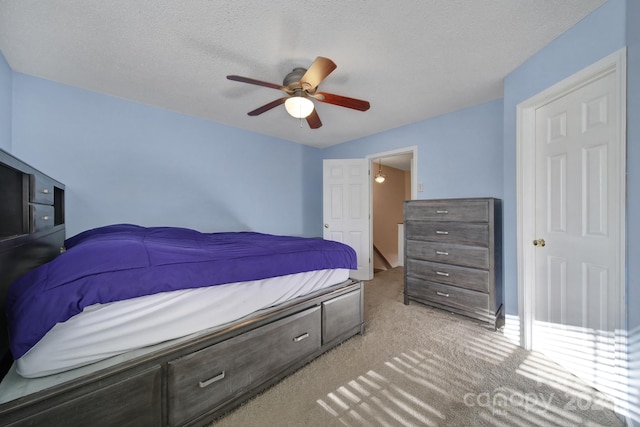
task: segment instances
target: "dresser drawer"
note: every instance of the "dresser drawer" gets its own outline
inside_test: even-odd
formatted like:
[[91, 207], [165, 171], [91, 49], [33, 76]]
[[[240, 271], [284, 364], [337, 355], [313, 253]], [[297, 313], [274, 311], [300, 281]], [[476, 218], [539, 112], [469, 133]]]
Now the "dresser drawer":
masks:
[[230, 400], [252, 385], [258, 385], [279, 369], [285, 367], [291, 362], [301, 359], [319, 349], [321, 345], [321, 307], [315, 307], [244, 334], [170, 362], [168, 369], [168, 402], [169, 424], [173, 426], [181, 424], [203, 413], [213, 411], [222, 404]]
[[29, 206], [31, 222], [30, 228], [31, 228], [30, 232], [35, 232], [45, 230], [54, 227], [54, 206], [49, 205], [31, 204]]
[[54, 205], [54, 185], [52, 181], [41, 175], [30, 174], [30, 202], [35, 203]]
[[488, 222], [490, 218], [489, 211], [489, 202], [484, 200], [446, 200], [426, 201], [413, 201], [409, 204], [405, 205], [405, 220], [410, 220], [415, 219], [433, 221], [454, 221], [477, 222]]
[[464, 311], [478, 315], [487, 316], [495, 313], [490, 313], [490, 299], [488, 294], [483, 293], [444, 284], [427, 281], [411, 277], [407, 277], [407, 288], [410, 297], [425, 301], [429, 301], [456, 309], [458, 311]]
[[489, 292], [490, 279], [488, 270], [484, 270], [419, 260], [413, 259], [408, 259], [406, 267], [406, 275], [440, 283], [453, 285], [481, 292]]
[[475, 245], [480, 246], [488, 246], [489, 242], [489, 227], [487, 224], [444, 222], [409, 221], [405, 223], [407, 236], [414, 240], [419, 240], [434, 241], [446, 243], [451, 243]]
[[490, 253], [488, 247], [459, 245], [425, 241], [406, 240], [407, 252], [412, 258], [458, 265], [476, 268], [489, 269], [490, 263]]

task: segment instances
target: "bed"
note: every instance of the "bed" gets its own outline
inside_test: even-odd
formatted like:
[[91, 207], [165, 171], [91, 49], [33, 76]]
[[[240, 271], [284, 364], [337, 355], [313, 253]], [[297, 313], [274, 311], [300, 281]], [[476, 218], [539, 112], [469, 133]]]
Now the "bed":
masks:
[[202, 425], [216, 418], [355, 334], [363, 333], [363, 284], [347, 278], [356, 261], [354, 250], [337, 242], [249, 232], [225, 233], [204, 233], [184, 228], [116, 224], [85, 231], [64, 241], [64, 185], [0, 150], [0, 194], [10, 202], [0, 209], [0, 222], [7, 224], [0, 233], [0, 288], [9, 334], [3, 337], [3, 379], [0, 385], [0, 425]]

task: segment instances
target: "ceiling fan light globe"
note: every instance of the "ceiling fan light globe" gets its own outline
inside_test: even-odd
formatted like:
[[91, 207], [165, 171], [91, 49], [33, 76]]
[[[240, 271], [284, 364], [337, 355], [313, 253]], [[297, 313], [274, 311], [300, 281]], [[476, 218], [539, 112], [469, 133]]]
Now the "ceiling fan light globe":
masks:
[[285, 107], [288, 113], [292, 116], [296, 118], [305, 118], [311, 114], [314, 110], [314, 106], [313, 102], [309, 99], [304, 97], [298, 96], [294, 96], [289, 98], [285, 101]]

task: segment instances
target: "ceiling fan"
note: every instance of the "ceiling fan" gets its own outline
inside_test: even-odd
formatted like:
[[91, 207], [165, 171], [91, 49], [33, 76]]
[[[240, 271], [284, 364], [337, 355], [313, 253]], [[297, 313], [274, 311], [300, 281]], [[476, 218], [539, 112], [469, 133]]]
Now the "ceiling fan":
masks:
[[308, 69], [300, 68], [294, 68], [284, 79], [282, 85], [262, 81], [250, 78], [234, 75], [226, 76], [230, 80], [281, 90], [288, 95], [275, 100], [249, 112], [248, 116], [256, 116], [283, 104], [291, 116], [298, 118], [305, 118], [311, 129], [316, 129], [322, 126], [321, 122], [313, 103], [310, 98], [326, 103], [361, 111], [366, 111], [371, 107], [368, 101], [317, 91], [319, 84], [337, 67], [335, 63], [326, 57], [317, 57]]

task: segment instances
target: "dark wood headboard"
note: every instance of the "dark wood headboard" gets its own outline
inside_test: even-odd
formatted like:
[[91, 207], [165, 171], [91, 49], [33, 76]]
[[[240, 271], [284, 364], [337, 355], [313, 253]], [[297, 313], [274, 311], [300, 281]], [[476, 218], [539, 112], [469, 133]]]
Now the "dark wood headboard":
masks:
[[64, 185], [30, 166], [4, 151], [0, 149], [0, 305], [2, 312], [0, 319], [0, 355], [2, 359], [0, 367], [0, 379], [5, 375], [13, 360], [9, 351], [9, 342], [5, 310], [5, 303], [10, 284], [17, 278], [28, 271], [55, 258], [61, 251], [64, 243], [65, 235], [64, 202]]

